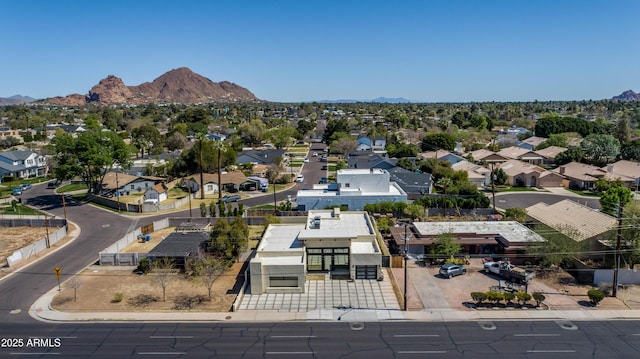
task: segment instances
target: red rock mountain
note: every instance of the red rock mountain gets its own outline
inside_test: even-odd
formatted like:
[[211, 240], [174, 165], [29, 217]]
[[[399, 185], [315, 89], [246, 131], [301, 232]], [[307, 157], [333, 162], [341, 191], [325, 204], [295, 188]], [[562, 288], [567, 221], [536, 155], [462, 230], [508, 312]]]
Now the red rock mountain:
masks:
[[254, 102], [260, 100], [247, 89], [233, 83], [225, 81], [217, 83], [193, 72], [185, 66], [168, 72], [150, 82], [146, 82], [137, 86], [126, 86], [120, 78], [110, 75], [91, 88], [88, 95], [84, 96], [75, 94], [64, 97], [49, 98], [45, 101], [66, 105], [81, 105], [89, 103], [103, 105], [124, 104], [159, 103], [181, 103], [185, 104], [215, 102]]

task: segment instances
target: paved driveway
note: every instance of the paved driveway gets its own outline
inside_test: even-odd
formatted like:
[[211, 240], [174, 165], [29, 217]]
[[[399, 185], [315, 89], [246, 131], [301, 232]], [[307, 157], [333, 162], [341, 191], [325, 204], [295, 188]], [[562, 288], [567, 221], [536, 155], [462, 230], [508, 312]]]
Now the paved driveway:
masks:
[[[384, 281], [368, 280], [355, 280], [351, 282], [346, 280], [331, 280], [327, 274], [323, 280], [307, 280], [305, 284], [305, 293], [297, 294], [245, 294], [239, 307], [240, 310], [275, 310], [295, 312], [305, 312], [320, 309], [331, 309], [344, 307], [362, 309], [399, 309], [400, 307], [393, 290], [391, 282], [387, 277]], [[249, 288], [246, 293], [251, 293]]]

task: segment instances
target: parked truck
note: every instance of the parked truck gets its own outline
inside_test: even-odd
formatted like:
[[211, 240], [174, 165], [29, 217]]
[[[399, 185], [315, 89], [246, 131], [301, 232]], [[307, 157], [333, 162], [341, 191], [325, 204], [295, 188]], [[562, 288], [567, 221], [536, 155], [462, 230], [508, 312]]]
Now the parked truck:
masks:
[[512, 282], [519, 283], [527, 283], [535, 276], [535, 272], [514, 266], [510, 262], [506, 261], [490, 261], [484, 263], [484, 271], [495, 274]]

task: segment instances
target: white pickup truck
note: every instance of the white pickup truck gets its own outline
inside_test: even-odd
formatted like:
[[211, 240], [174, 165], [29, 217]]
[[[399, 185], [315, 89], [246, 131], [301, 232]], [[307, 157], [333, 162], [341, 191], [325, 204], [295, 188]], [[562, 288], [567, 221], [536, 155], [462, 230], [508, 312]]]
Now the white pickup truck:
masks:
[[531, 271], [511, 265], [511, 263], [506, 261], [498, 261], [496, 262], [490, 261], [484, 263], [484, 270], [487, 272], [496, 274], [510, 281], [517, 283], [526, 283], [530, 281], [535, 276], [535, 272]]

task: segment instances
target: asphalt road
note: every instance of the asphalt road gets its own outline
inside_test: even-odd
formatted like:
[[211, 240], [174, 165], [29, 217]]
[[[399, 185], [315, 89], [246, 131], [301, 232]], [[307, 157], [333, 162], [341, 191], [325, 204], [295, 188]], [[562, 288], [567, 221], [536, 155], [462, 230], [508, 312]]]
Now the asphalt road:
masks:
[[[633, 321], [582, 322], [550, 321], [518, 322], [504, 321], [482, 322], [411, 322], [251, 323], [247, 324], [227, 323], [121, 323], [21, 324], [9, 328], [4, 325], [0, 332], [4, 346], [0, 347], [0, 357], [27, 355], [31, 357], [49, 356], [89, 358], [133, 358], [150, 357], [173, 358], [209, 357], [232, 358], [406, 358], [554, 358], [632, 358], [640, 356], [640, 323]], [[44, 339], [44, 347], [33, 347], [33, 339]]]
[[[62, 269], [61, 282], [97, 260], [97, 253], [135, 229], [166, 217], [189, 217], [189, 209], [171, 213], [141, 217], [127, 217], [74, 200], [67, 196], [66, 205], [66, 213], [69, 220], [81, 226], [81, 233], [74, 242], [35, 262], [26, 268], [16, 272], [0, 281], [0, 323], [28, 322], [33, 320], [28, 314], [29, 307], [38, 298], [58, 284], [52, 268], [58, 267]], [[36, 207], [62, 218], [65, 214], [61, 195], [57, 194], [44, 183], [35, 186], [21, 195], [23, 203]], [[291, 189], [276, 193], [276, 202], [280, 203], [290, 197], [294, 199], [298, 190], [312, 187], [312, 183], [317, 183], [322, 175], [317, 171], [322, 167], [318, 157], [310, 157], [313, 162], [306, 163], [302, 170], [306, 180], [302, 183], [297, 183]], [[250, 207], [273, 203], [274, 196], [268, 195], [241, 200], [246, 207]], [[309, 156], [314, 151], [322, 151], [322, 144], [314, 144], [314, 149], [310, 151]], [[191, 209], [197, 213], [199, 209]]]

